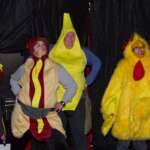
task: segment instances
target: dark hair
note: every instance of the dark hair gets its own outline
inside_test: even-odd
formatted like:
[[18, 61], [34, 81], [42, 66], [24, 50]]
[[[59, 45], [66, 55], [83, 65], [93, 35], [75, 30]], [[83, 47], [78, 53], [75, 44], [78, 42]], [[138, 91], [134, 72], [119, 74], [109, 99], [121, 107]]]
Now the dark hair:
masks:
[[31, 38], [27, 41], [26, 48], [30, 50], [31, 53], [33, 50], [34, 45], [38, 42], [36, 41], [40, 41], [44, 42], [44, 43], [46, 46], [48, 50], [49, 43], [48, 40], [44, 37], [33, 37]]

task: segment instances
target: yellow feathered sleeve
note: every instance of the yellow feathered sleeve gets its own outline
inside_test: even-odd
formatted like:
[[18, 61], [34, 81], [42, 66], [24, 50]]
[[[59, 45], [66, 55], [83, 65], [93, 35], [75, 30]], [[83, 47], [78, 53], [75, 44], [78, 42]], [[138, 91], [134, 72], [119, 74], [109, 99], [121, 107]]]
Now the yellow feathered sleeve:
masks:
[[117, 66], [105, 91], [104, 95], [102, 99], [100, 111], [101, 111], [104, 121], [104, 122], [101, 129], [104, 136], [108, 133], [112, 126], [114, 121], [115, 121], [115, 117], [117, 112], [118, 107], [118, 103], [121, 91], [122, 81], [123, 81], [124, 69], [125, 71], [124, 64], [126, 64], [122, 61], [120, 61]]

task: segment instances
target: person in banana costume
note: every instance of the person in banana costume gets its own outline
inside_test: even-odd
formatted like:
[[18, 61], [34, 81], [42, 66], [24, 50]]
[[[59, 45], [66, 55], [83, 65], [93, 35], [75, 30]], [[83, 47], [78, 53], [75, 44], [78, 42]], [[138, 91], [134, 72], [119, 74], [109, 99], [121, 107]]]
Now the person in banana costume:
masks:
[[[69, 13], [64, 13], [63, 24], [62, 30], [57, 42], [56, 43], [51, 50], [48, 57], [57, 63], [62, 65], [69, 73], [77, 84], [77, 89], [76, 93], [69, 103], [64, 106], [63, 110], [60, 114], [61, 117], [63, 122], [66, 129], [67, 131], [66, 124], [68, 121], [69, 125], [73, 139], [75, 148], [77, 150], [87, 150], [87, 144], [86, 139], [84, 134], [85, 114], [85, 90], [87, 86], [88, 85], [92, 84], [99, 70], [100, 66], [100, 61], [91, 51], [86, 48], [81, 48], [80, 43], [74, 27], [71, 20]], [[64, 93], [65, 89], [64, 87], [60, 85], [57, 92], [58, 99], [60, 102]], [[85, 68], [88, 63], [92, 66], [92, 70], [90, 74], [85, 78], [84, 72]]]
[[117, 150], [128, 150], [131, 141], [133, 141], [133, 145], [135, 150], [146, 150], [147, 146], [145, 140], [150, 139], [150, 75], [149, 77], [150, 71], [150, 55], [149, 46], [145, 39], [135, 32], [131, 37], [123, 52], [124, 56], [119, 62], [111, 78], [107, 88], [102, 99], [100, 110], [103, 116], [104, 122], [102, 126], [102, 133], [106, 136], [110, 130], [113, 136], [120, 140], [117, 145]]
[[[16, 95], [17, 99], [12, 115], [11, 123], [12, 131], [14, 137], [19, 138], [28, 137], [28, 139], [24, 138], [28, 143], [27, 139], [31, 141], [31, 150], [41, 150], [40, 146], [35, 146], [43, 143], [44, 143], [44, 150], [55, 150], [55, 137], [59, 136], [65, 141], [65, 131], [62, 123], [57, 111], [61, 111], [64, 106], [63, 102], [57, 102], [56, 92], [58, 87], [59, 83], [63, 85], [66, 90], [62, 100], [67, 104], [74, 95], [76, 93], [76, 89], [77, 85], [72, 78], [66, 71], [63, 66], [56, 64], [55, 62], [48, 58], [48, 51], [49, 45], [47, 39], [43, 37], [32, 37], [27, 43], [27, 48], [29, 49], [31, 56], [26, 60], [24, 64], [19, 67], [15, 73], [11, 75], [10, 83], [12, 92]], [[15, 144], [14, 147], [15, 150], [20, 149], [18, 150], [25, 149], [25, 145], [18, 141], [18, 144]]]

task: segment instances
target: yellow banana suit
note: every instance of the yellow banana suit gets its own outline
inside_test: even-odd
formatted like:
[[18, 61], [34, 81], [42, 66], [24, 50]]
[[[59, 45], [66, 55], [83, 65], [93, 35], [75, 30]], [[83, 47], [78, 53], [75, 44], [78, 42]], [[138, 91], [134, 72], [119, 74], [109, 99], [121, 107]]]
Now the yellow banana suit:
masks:
[[[87, 62], [86, 57], [81, 47], [80, 46], [79, 40], [77, 36], [76, 32], [72, 24], [70, 17], [68, 13], [65, 13], [64, 15], [63, 26], [60, 37], [59, 38], [57, 42], [52, 49], [49, 54], [49, 57], [57, 63], [63, 65], [63, 66], [68, 72], [72, 77], [76, 83], [78, 88], [75, 95], [69, 103], [67, 103], [63, 109], [64, 110], [75, 110], [79, 102], [84, 89], [85, 89], [86, 83], [84, 75], [84, 70]], [[65, 35], [69, 32], [74, 32], [75, 34], [75, 42], [72, 48], [71, 49], [67, 49], [64, 44], [64, 39]], [[60, 84], [58, 90], [57, 94], [59, 102], [62, 98], [65, 90]]]

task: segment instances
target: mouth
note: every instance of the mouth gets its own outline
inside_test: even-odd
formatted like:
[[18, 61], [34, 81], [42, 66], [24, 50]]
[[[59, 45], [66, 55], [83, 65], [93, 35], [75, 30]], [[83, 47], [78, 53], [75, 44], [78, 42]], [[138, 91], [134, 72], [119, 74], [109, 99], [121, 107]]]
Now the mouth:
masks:
[[142, 50], [141, 49], [139, 53], [141, 54], [139, 55], [144, 55], [145, 53], [143, 49]]
[[144, 51], [142, 51], [137, 54], [139, 57], [143, 57], [145, 55]]

